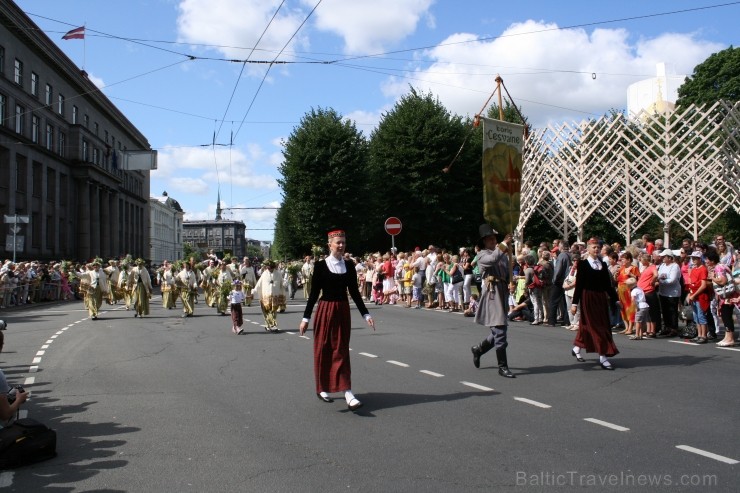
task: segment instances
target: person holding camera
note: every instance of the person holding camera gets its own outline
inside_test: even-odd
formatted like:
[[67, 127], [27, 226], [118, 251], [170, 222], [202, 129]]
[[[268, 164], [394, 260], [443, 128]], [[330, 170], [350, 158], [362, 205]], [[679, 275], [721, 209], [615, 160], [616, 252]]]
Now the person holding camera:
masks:
[[[28, 398], [28, 393], [21, 386], [11, 389], [2, 370], [0, 370], [0, 426], [10, 420], [17, 412], [20, 407]], [[0, 330], [0, 352], [2, 352], [4, 341], [4, 334]], [[0, 329], [4, 329], [6, 324], [0, 320]]]

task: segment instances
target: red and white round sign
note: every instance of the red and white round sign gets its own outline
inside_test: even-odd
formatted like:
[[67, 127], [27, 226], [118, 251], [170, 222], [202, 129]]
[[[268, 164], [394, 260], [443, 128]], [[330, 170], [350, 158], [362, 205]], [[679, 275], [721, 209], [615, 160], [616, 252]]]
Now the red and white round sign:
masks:
[[400, 220], [396, 217], [389, 217], [385, 222], [385, 230], [389, 235], [393, 236], [397, 235], [401, 232], [402, 228], [402, 224]]

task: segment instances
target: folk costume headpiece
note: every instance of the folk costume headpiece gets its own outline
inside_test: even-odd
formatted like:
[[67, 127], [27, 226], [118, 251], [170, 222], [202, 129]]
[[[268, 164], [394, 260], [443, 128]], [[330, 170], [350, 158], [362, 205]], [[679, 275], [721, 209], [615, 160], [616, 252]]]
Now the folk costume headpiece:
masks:
[[337, 237], [345, 237], [346, 235], [344, 230], [340, 230], [339, 229], [328, 232], [328, 240], [330, 241], [332, 238]]

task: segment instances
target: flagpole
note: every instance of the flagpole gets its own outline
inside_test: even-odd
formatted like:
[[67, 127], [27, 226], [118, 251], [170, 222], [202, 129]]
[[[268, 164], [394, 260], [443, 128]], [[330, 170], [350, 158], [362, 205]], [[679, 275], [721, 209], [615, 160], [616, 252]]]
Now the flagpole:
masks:
[[[83, 36], [83, 64], [82, 68], [83, 72], [85, 70], [86, 60], [86, 40], [87, 36]], [[86, 28], [86, 21], [83, 25], [83, 28]], [[86, 33], [86, 29], [82, 32]]]

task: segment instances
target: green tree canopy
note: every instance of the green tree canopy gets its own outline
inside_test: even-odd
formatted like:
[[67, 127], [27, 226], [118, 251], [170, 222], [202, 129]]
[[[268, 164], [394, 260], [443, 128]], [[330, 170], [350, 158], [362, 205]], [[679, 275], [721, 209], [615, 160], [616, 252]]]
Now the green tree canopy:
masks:
[[371, 135], [368, 167], [371, 181], [372, 207], [368, 210], [367, 235], [372, 249], [387, 250], [391, 242], [383, 227], [386, 218], [392, 216], [400, 218], [403, 224], [403, 230], [396, 240], [397, 247], [404, 250], [430, 243], [452, 247], [467, 243], [469, 235], [474, 236], [482, 213], [482, 195], [480, 181], [480, 146], [472, 153], [478, 157], [471, 159], [470, 146], [466, 147], [454, 166], [446, 171], [467, 135], [468, 128], [459, 116], [452, 116], [433, 94], [421, 94], [412, 88], [383, 118]]
[[686, 78], [683, 84], [679, 87], [677, 105], [682, 106], [687, 106], [691, 104], [700, 104], [712, 103], [718, 100], [723, 99], [733, 102], [740, 101], [740, 48], [731, 47], [711, 55], [703, 62], [695, 67], [692, 75]]
[[350, 238], [359, 238], [359, 228], [365, 211], [359, 205], [358, 201], [366, 192], [366, 169], [367, 141], [352, 122], [341, 117], [334, 109], [313, 109], [305, 115], [284, 144], [284, 161], [279, 169], [282, 176], [278, 181], [282, 188], [284, 200], [276, 219], [275, 246], [279, 255], [294, 258], [310, 253], [312, 244], [326, 244], [326, 233], [330, 228], [340, 227], [346, 230]]

